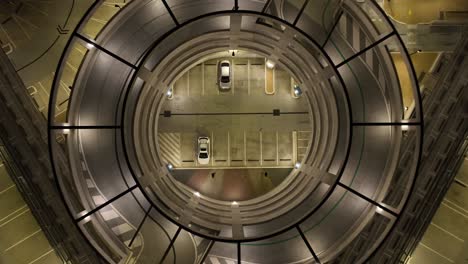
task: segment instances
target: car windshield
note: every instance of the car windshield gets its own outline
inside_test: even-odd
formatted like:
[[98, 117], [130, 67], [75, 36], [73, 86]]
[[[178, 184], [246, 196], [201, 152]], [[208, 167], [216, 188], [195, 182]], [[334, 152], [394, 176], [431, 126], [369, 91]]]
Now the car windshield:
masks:
[[202, 151], [206, 152], [206, 148], [201, 148], [201, 152]]
[[200, 158], [204, 159], [208, 158], [208, 154], [206, 153], [200, 153], [199, 156]]
[[226, 83], [228, 83], [230, 80], [228, 76], [222, 76], [221, 78], [221, 82]]

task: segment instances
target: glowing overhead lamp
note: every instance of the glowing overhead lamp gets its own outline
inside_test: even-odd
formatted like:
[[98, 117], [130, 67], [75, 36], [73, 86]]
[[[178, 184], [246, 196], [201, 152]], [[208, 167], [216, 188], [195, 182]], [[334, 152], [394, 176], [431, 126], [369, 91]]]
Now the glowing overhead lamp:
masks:
[[293, 91], [295, 96], [296, 97], [300, 97], [302, 94], [302, 90], [298, 85], [294, 85]]
[[275, 67], [275, 63], [273, 61], [269, 60], [267, 60], [266, 63], [267, 68], [272, 69]]
[[167, 163], [167, 166], [168, 170], [173, 170], [174, 167], [173, 166], [171, 163]]

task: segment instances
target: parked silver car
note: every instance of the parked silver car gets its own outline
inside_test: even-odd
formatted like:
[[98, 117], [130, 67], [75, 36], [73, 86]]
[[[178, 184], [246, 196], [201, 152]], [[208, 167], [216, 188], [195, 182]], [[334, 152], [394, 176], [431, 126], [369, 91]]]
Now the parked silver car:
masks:
[[224, 60], [219, 63], [218, 72], [219, 79], [218, 82], [220, 89], [224, 90], [232, 88], [231, 87], [231, 79], [232, 71], [230, 61], [226, 60]]
[[198, 140], [198, 153], [197, 157], [198, 163], [202, 165], [206, 165], [209, 164], [210, 156], [210, 150], [209, 152], [210, 146], [210, 141], [208, 137], [199, 137]]

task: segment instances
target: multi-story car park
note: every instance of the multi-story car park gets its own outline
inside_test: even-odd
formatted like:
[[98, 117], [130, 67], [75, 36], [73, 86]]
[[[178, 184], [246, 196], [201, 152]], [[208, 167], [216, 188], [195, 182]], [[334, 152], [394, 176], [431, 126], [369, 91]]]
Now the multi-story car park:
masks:
[[46, 2], [12, 1], [0, 4], [1, 25], [0, 126], [2, 172], [0, 180], [0, 259], [6, 263], [406, 263], [462, 263], [466, 257], [466, 167], [465, 160], [467, 131], [466, 108], [468, 40], [466, 10], [443, 10], [438, 21], [412, 25], [411, 8], [403, 15], [399, 1], [218, 0], [214, 1], [135, 0], [131, 1], [50, 1]]

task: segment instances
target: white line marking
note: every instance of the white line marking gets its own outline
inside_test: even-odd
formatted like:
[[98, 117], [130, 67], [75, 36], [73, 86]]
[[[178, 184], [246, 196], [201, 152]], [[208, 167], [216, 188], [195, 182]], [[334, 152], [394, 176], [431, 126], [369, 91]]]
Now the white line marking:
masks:
[[243, 149], [244, 147], [243, 151], [244, 149], [244, 165], [247, 166], [247, 154], [246, 145], [247, 147], [246, 140], [246, 132], [244, 129], [243, 133], [244, 131], [244, 144]]
[[204, 96], [205, 84], [205, 72], [204, 67], [205, 69], [204, 61], [201, 65], [202, 72], [201, 76], [202, 74], [202, 96]]
[[18, 26], [23, 32], [29, 40], [31, 39], [30, 35], [28, 33], [25, 28], [21, 25], [20, 20], [24, 21], [25, 20], [20, 17], [16, 15], [13, 15], [12, 17], [14, 21], [15, 21]]
[[235, 84], [235, 78], [234, 63], [234, 59], [232, 59], [231, 62], [232, 78], [232, 94], [234, 94]]
[[8, 42], [12, 44], [15, 50], [17, 47], [13, 41], [4, 28], [5, 27], [0, 26], [0, 30], [1, 28], [2, 30], [3, 31], [5, 35], [8, 40]]
[[276, 131], [276, 165], [279, 165], [279, 138], [278, 131]]
[[463, 184], [464, 185], [466, 185], [464, 187], [468, 186], [468, 183], [466, 183], [463, 181], [457, 178], [455, 178], [455, 181], [457, 181]]
[[[222, 259], [226, 261], [230, 260], [234, 262], [232, 263], [237, 263], [237, 260], [235, 259], [225, 257], [216, 255], [209, 255], [210, 260], [212, 260], [212, 258]], [[245, 264], [255, 264], [257, 263], [251, 262], [250, 262], [242, 260], [242, 263]]]
[[210, 257], [210, 260], [212, 264], [220, 264], [220, 263], [216, 257]]
[[432, 222], [431, 221], [431, 225], [432, 225], [446, 233], [453, 237], [462, 242], [464, 242], [464, 240], [450, 232], [443, 228], [437, 225]]
[[29, 264], [35, 263], [37, 261], [46, 256], [52, 252], [54, 251], [54, 249], [50, 249], [50, 250], [46, 252], [37, 258], [28, 263]]
[[432, 252], [447, 260], [452, 263], [454, 263], [454, 261], [446, 257], [433, 249], [429, 247], [421, 242], [419, 244], [426, 248]]
[[137, 237], [134, 241], [132, 245], [132, 248], [134, 248], [138, 247], [142, 245], [142, 239], [139, 237]]
[[211, 161], [213, 167], [214, 165], [214, 150], [213, 152], [214, 148], [214, 134], [212, 130], [211, 133], [211, 155], [212, 156], [211, 159], [212, 157]]
[[446, 203], [444, 202], [441, 203], [450, 209], [466, 218], [468, 218], [468, 216], [464, 214], [460, 211], [457, 209], [452, 207]]
[[45, 90], [45, 88], [39, 80], [38, 83], [41, 88], [46, 95], [47, 93], [47, 96], [50, 96], [50, 94], [47, 90], [46, 88]]
[[105, 221], [106, 221], [117, 218], [120, 216], [113, 210], [111, 210], [107, 211], [101, 212], [101, 215]]
[[129, 240], [124, 241], [124, 244], [128, 247], [131, 241], [131, 239], [127, 239]]
[[120, 225], [112, 228], [112, 230], [116, 235], [120, 235], [125, 233], [133, 229], [132, 228], [132, 227], [127, 224], [128, 223], [124, 223]]
[[93, 196], [92, 198], [95, 204], [98, 205], [102, 204], [107, 201], [101, 196], [99, 195], [97, 196]]
[[95, 187], [94, 182], [90, 179], [86, 179], [87, 187], [90, 188], [94, 188]]
[[259, 131], [259, 135], [260, 147], [260, 165], [264, 164], [263, 163], [263, 155], [262, 150], [263, 152], [262, 139], [262, 131]]
[[187, 71], [187, 96], [190, 96], [190, 71], [191, 70]]
[[23, 242], [32, 237], [42, 231], [41, 230], [39, 227], [39, 229], [17, 242], [13, 244], [13, 245], [6, 249], [5, 250], [4, 252], [6, 252], [12, 249]]
[[251, 60], [247, 59], [247, 81], [248, 91], [248, 95], [250, 95], [250, 61]]
[[15, 187], [15, 184], [11, 184], [13, 185], [9, 186], [5, 189], [1, 191], [0, 190], [0, 195]]
[[[0, 227], [2, 227], [15, 219], [19, 217], [25, 213], [29, 211], [29, 208], [26, 208], [26, 210], [15, 216], [11, 219], [10, 219], [7, 221], [1, 224]], [[27, 206], [25, 205], [21, 207], [8, 215], [1, 219], [0, 218], [0, 222], [21, 210], [25, 208]]]
[[227, 135], [227, 139], [228, 151], [227, 155], [228, 153], [228, 165], [229, 167], [231, 163], [231, 159], [230, 155], [231, 151], [230, 140], [230, 134], [228, 130]]

